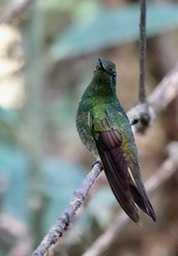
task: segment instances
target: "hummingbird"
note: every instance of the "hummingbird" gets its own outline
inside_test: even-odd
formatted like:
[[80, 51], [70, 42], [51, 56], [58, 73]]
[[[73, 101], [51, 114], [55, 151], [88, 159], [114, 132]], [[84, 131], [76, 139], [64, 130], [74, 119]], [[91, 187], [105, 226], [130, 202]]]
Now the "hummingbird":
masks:
[[103, 60], [99, 58], [91, 81], [85, 91], [79, 103], [76, 119], [76, 126], [80, 137], [83, 143], [94, 155], [100, 157], [103, 169], [115, 197], [120, 205], [126, 213], [134, 222], [139, 223], [139, 218], [138, 207], [156, 222], [156, 217], [152, 206], [146, 193], [141, 177], [137, 149], [129, 120], [116, 94], [116, 67], [114, 63], [108, 60]]

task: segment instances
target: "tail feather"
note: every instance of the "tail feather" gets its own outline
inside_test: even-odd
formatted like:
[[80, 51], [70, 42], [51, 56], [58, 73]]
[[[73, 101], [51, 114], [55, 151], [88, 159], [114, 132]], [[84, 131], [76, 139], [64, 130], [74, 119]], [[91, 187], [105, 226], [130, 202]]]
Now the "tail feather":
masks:
[[130, 183], [130, 189], [135, 202], [140, 209], [147, 214], [147, 208], [145, 207], [145, 203], [142, 197], [138, 191], [137, 187], [133, 184], [133, 181], [131, 185]]
[[146, 193], [145, 189], [141, 180], [141, 178], [138, 174], [137, 177], [133, 177], [135, 178], [135, 182], [137, 186], [137, 188], [139, 192], [139, 194], [140, 194], [145, 205], [146, 211], [146, 212], [156, 223], [156, 216], [153, 208], [150, 202]]
[[116, 198], [123, 209], [127, 214], [133, 221], [138, 223], [139, 219], [138, 210], [134, 202], [134, 200], [131, 193], [129, 185], [129, 174], [127, 170], [127, 164], [121, 152], [117, 149], [116, 148], [111, 151], [109, 150], [105, 150], [101, 152], [101, 150], [99, 146], [98, 148], [99, 154], [103, 164], [105, 173], [112, 190]]

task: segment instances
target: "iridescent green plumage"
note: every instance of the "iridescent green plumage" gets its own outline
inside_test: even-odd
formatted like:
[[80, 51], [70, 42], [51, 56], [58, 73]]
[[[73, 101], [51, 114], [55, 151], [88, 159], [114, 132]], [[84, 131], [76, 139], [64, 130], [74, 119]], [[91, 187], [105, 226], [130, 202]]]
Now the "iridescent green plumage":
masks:
[[132, 220], [139, 223], [139, 217], [137, 208], [135, 203], [148, 215], [155, 221], [156, 220], [153, 208], [147, 196], [140, 176], [137, 150], [129, 121], [116, 95], [116, 69], [114, 64], [107, 60], [100, 60], [94, 72], [93, 78], [83, 95], [79, 104], [76, 121], [77, 129], [81, 139], [85, 146], [96, 155], [98, 153], [101, 159], [107, 179], [116, 198], [122, 207]]

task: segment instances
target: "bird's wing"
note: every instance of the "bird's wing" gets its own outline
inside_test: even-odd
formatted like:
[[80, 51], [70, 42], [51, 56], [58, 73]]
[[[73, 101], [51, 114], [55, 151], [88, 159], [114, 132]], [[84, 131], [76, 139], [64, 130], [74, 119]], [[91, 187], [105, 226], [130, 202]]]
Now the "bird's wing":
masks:
[[91, 115], [89, 111], [83, 111], [79, 104], [79, 107], [76, 118], [76, 124], [79, 135], [83, 143], [87, 147], [89, 151], [93, 152], [93, 154], [96, 154], [96, 145], [93, 136], [91, 132]]
[[97, 148], [99, 154], [103, 164], [104, 170], [112, 190], [116, 198], [124, 210], [133, 221], [139, 222], [138, 210], [134, 202], [130, 185], [131, 178], [128, 169], [127, 163], [123, 153], [120, 148], [122, 141], [121, 135], [118, 128], [113, 125], [106, 115], [103, 119], [98, 121], [93, 119], [92, 132]]

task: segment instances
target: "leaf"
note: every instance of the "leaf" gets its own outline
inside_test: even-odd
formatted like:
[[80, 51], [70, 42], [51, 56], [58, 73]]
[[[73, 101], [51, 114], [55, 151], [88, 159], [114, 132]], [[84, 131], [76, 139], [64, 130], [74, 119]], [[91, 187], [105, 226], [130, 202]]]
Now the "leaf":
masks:
[[[56, 42], [51, 49], [51, 53], [54, 60], [60, 60], [66, 58], [70, 58], [79, 55], [84, 54], [88, 54], [93, 51], [100, 50], [105, 48], [138, 40], [139, 36], [139, 25], [140, 9], [139, 4], [133, 4], [123, 8], [118, 9], [108, 10], [103, 10], [98, 13], [92, 19], [88, 20], [81, 25], [81, 22], [71, 26], [64, 33], [60, 35]], [[150, 37], [163, 33], [167, 31], [178, 27], [178, 4], [165, 4], [163, 5], [149, 4], [147, 8], [147, 36]]]

